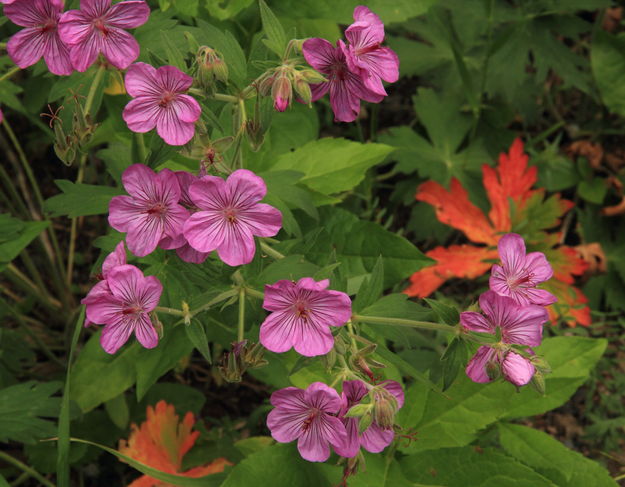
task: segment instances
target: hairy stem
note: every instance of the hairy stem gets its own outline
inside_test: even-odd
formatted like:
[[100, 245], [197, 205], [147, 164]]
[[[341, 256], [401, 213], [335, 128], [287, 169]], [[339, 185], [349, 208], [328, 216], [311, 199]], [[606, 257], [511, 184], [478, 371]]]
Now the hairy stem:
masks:
[[438, 323], [428, 322], [397, 318], [371, 316], [353, 315], [352, 320], [364, 323], [386, 325], [391, 325], [438, 331], [443, 331], [449, 333], [456, 333], [457, 328], [452, 326]]
[[260, 242], [260, 246], [263, 252], [264, 252], [269, 256], [277, 260], [285, 258], [285, 255], [274, 249], [265, 242], [262, 239]]

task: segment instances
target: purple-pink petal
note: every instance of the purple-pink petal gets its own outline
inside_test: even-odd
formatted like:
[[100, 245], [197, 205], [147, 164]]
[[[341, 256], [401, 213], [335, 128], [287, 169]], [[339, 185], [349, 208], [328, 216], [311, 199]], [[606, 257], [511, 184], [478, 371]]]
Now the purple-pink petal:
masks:
[[160, 111], [156, 124], [157, 134], [168, 144], [174, 146], [180, 146], [186, 144], [193, 138], [195, 131], [195, 124], [190, 122], [185, 122], [180, 119], [176, 111], [171, 107], [168, 109], [164, 109]]
[[13, 62], [22, 69], [26, 68], [38, 62], [43, 55], [44, 51], [45, 41], [38, 28], [25, 28], [12, 36], [7, 43], [7, 51]]
[[318, 71], [324, 73], [328, 73], [331, 66], [335, 58], [335, 47], [327, 40], [320, 38], [308, 38], [303, 44], [302, 51], [305, 59], [308, 64]]
[[108, 255], [104, 260], [102, 266], [102, 275], [105, 279], [111, 270], [118, 266], [125, 265], [127, 263], [125, 246], [123, 241], [118, 243], [113, 252]]
[[393, 441], [395, 434], [393, 429], [382, 429], [377, 423], [373, 423], [360, 435], [360, 443], [364, 449], [372, 453], [378, 453], [382, 451]]
[[107, 13], [107, 23], [112, 26], [122, 29], [127, 29], [136, 28], [146, 23], [148, 20], [150, 13], [150, 9], [147, 3], [142, 0], [127, 0], [114, 4]]
[[140, 51], [140, 46], [134, 37], [124, 30], [114, 27], [110, 27], [105, 39], [101, 41], [100, 47], [100, 51], [111, 64], [120, 69], [126, 69], [138, 58]]
[[131, 97], [148, 96], [160, 97], [162, 89], [157, 80], [157, 69], [146, 63], [138, 62], [131, 65], [127, 71], [124, 80], [126, 91]]
[[183, 246], [176, 248], [176, 252], [180, 259], [186, 262], [196, 264], [202, 264], [208, 257], [209, 253], [205, 252], [200, 252], [196, 250], [187, 243], [186, 242]]
[[156, 126], [158, 118], [160, 114], [160, 107], [151, 99], [144, 97], [132, 99], [125, 107], [122, 115], [130, 130], [137, 133], [145, 133], [153, 130]]
[[244, 169], [240, 169], [233, 172], [228, 178], [226, 182], [226, 187], [231, 198], [236, 198], [237, 204], [244, 206], [252, 205], [259, 202], [267, 194], [267, 188], [263, 179], [255, 174], [251, 171]]
[[493, 323], [481, 314], [476, 312], [467, 311], [460, 313], [460, 324], [467, 330], [476, 332], [489, 333], [495, 333], [495, 327]]
[[514, 352], [508, 352], [502, 363], [502, 373], [506, 380], [517, 386], [523, 386], [530, 382], [535, 372], [535, 368], [528, 359]]
[[100, 342], [102, 347], [106, 353], [113, 354], [117, 352], [128, 340], [133, 331], [131, 325], [124, 321], [119, 321], [111, 324], [106, 324], [103, 329], [100, 338]]
[[486, 346], [481, 346], [469, 362], [466, 368], [466, 373], [471, 380], [478, 383], [487, 383], [492, 381], [488, 374], [486, 369], [487, 363], [493, 359], [496, 353], [493, 348]]
[[216, 249], [219, 257], [223, 262], [231, 266], [235, 266], [247, 264], [253, 260], [255, 254], [256, 246], [251, 228], [247, 225], [240, 222], [237, 224], [226, 224], [222, 226], [223, 238], [221, 243]]

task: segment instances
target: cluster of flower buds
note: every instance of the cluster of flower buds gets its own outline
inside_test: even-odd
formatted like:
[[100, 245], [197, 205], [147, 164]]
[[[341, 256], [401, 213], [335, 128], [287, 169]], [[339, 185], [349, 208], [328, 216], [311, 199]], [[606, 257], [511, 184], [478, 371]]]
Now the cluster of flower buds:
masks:
[[271, 96], [275, 110], [282, 112], [286, 110], [291, 104], [293, 97], [293, 91], [298, 97], [299, 101], [309, 105], [312, 100], [312, 95], [310, 84], [317, 84], [327, 80], [319, 73], [309, 68], [303, 68], [297, 65], [297, 61], [289, 61], [276, 68], [269, 70], [258, 79], [258, 91], [263, 96]]
[[484, 383], [503, 378], [518, 387], [531, 383], [540, 393], [545, 392], [544, 374], [549, 372], [549, 367], [541, 357], [536, 356], [532, 348], [541, 344], [543, 326], [548, 320], [548, 314], [545, 307], [555, 302], [557, 298], [545, 290], [536, 287], [551, 278], [553, 271], [544, 254], [539, 252], [526, 253], [525, 244], [521, 236], [511, 233], [503, 236], [499, 241], [498, 249], [503, 265], [494, 265], [490, 279], [490, 289], [480, 296], [479, 304], [483, 314], [472, 311], [466, 311], [460, 314], [460, 323], [466, 332], [476, 332], [494, 335], [494, 340], [481, 346], [467, 365], [466, 373], [475, 382]]
[[249, 369], [259, 368], [269, 363], [263, 358], [264, 352], [264, 348], [258, 343], [248, 342], [247, 339], [242, 341], [233, 343], [231, 351], [224, 354], [219, 369], [220, 374], [225, 381], [230, 382], [240, 382], [243, 374]]
[[228, 83], [229, 74], [228, 67], [224, 60], [223, 56], [219, 51], [207, 46], [201, 46], [198, 51], [196, 57], [197, 70], [196, 74], [196, 78], [200, 86], [208, 92], [214, 92], [216, 87], [216, 82], [220, 82], [224, 84]]
[[72, 117], [72, 125], [70, 133], [66, 133], [63, 127], [62, 121], [55, 113], [43, 115], [50, 116], [50, 126], [54, 129], [55, 137], [54, 150], [58, 158], [69, 166], [73, 164], [79, 155], [84, 152], [86, 146], [91, 139], [97, 126], [89, 115], [85, 111], [77, 96], [74, 96], [75, 108]]

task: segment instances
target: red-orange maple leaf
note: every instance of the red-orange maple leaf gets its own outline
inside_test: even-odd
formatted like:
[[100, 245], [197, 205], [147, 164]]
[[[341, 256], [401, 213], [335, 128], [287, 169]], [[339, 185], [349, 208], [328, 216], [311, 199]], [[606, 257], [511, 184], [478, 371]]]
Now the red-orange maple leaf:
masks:
[[436, 261], [436, 263], [412, 275], [410, 279], [411, 284], [405, 291], [408, 295], [422, 298], [428, 296], [450, 278], [456, 277], [474, 279], [489, 271], [492, 264], [483, 260], [498, 259], [497, 251], [486, 247], [478, 247], [466, 245], [454, 245], [447, 248], [439, 246], [425, 254]]
[[[537, 179], [537, 167], [528, 167], [528, 157], [523, 151], [523, 142], [516, 138], [508, 152], [500, 155], [497, 167], [482, 166], [483, 182], [491, 207], [487, 217], [484, 212], [469, 200], [468, 193], [457, 179], [452, 179], [449, 191], [434, 180], [423, 183], [417, 190], [416, 199], [431, 204], [435, 209], [437, 217], [440, 221], [461, 231], [473, 242], [486, 244], [487, 248], [468, 245], [456, 245], [448, 248], [438, 247], [426, 253], [437, 263], [410, 276], [411, 284], [404, 292], [410, 296], [427, 297], [447, 280], [454, 277], [473, 279], [489, 271], [492, 263], [486, 261], [498, 258], [495, 247], [501, 235], [529, 223], [538, 216], [543, 227], [536, 228], [547, 228], [558, 223], [558, 210], [560, 216], [572, 208], [572, 203], [556, 194], [543, 203], [544, 189], [531, 189]], [[584, 304], [588, 301], [579, 289], [572, 287], [576, 275], [581, 275], [585, 269], [585, 262], [571, 249], [564, 246], [550, 248], [558, 242], [554, 235], [539, 231], [535, 240], [527, 242], [544, 249], [554, 269], [554, 278], [546, 285], [561, 301], [549, 309], [553, 318], [564, 315], [568, 324], [573, 327], [576, 322], [586, 326], [590, 323], [590, 310]], [[514, 204], [514, 213], [510, 205], [511, 200]], [[551, 214], [553, 219], [543, 218]]]
[[[173, 407], [161, 399], [154, 408], [147, 406], [147, 419], [138, 428], [135, 424], [131, 425], [131, 433], [128, 441], [120, 440], [119, 451], [137, 461], [166, 473], [195, 478], [210, 474], [222, 472], [227, 465], [233, 465], [224, 458], [219, 458], [210, 463], [181, 472], [183, 456], [191, 449], [199, 435], [199, 431], [192, 431], [195, 421], [191, 412], [187, 413], [181, 423]], [[169, 485], [147, 475], [143, 475], [131, 483], [128, 487], [163, 487]]]

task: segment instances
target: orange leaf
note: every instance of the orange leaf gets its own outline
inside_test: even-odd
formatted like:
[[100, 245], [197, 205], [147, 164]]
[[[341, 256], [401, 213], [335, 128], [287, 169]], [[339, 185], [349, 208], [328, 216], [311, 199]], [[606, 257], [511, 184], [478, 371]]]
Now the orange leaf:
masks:
[[537, 180], [537, 167], [527, 167], [529, 157], [523, 151], [523, 142], [518, 137], [511, 146], [508, 154], [500, 153], [498, 166], [494, 168], [487, 165], [482, 166], [484, 188], [491, 203], [491, 209], [489, 213], [489, 217], [497, 232], [508, 232], [511, 228], [509, 197], [516, 203], [518, 207], [522, 207], [525, 202], [536, 190], [530, 190]]
[[577, 288], [560, 280], [552, 279], [544, 286], [558, 298], [558, 302], [548, 307], [549, 314], [551, 322], [555, 323], [563, 317], [568, 326], [575, 327], [578, 323], [582, 326], [589, 326], [592, 322], [590, 308], [586, 305], [588, 298]]
[[[135, 424], [131, 424], [131, 433], [128, 441], [120, 440], [119, 451], [140, 462], [164, 472], [191, 477], [199, 477], [212, 473], [217, 473], [223, 471], [224, 467], [232, 464], [222, 457], [209, 464], [194, 468], [185, 472], [180, 472], [184, 455], [191, 449], [199, 435], [199, 431], [192, 431], [195, 421], [191, 412], [187, 413], [181, 423], [179, 417], [175, 412], [174, 406], [162, 400], [156, 404], [155, 408], [148, 406], [146, 420], [138, 428]], [[166, 484], [145, 475], [131, 483], [129, 487], [150, 487], [165, 486]]]
[[435, 181], [429, 181], [421, 184], [417, 190], [416, 199], [431, 204], [435, 209], [437, 218], [444, 223], [463, 232], [471, 241], [494, 245], [497, 239], [493, 228], [481, 209], [476, 206], [469, 200], [468, 193], [457, 179], [453, 178], [451, 182], [451, 186], [449, 191]]
[[428, 257], [435, 259], [437, 263], [413, 274], [410, 279], [411, 285], [403, 292], [411, 296], [416, 296], [422, 298], [428, 296], [447, 280], [455, 277], [473, 279], [482, 275], [488, 271], [492, 264], [483, 260], [498, 259], [497, 250], [492, 250], [485, 247], [477, 247], [469, 245], [455, 245], [447, 248], [443, 247], [438, 247], [426, 253]]

